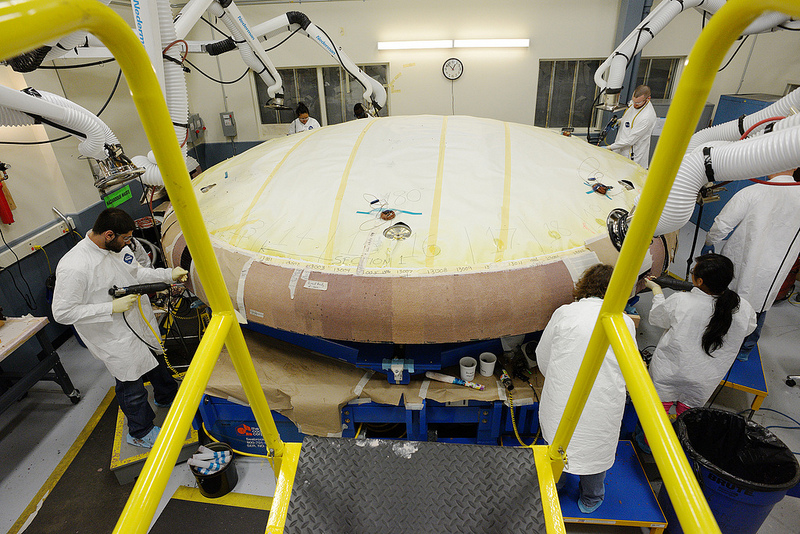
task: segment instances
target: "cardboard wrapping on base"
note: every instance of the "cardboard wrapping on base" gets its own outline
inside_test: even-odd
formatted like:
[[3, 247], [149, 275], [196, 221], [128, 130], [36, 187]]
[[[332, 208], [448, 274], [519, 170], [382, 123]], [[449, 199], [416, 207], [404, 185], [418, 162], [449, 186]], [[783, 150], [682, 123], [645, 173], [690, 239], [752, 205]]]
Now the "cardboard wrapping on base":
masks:
[[[365, 370], [335, 359], [326, 357], [268, 336], [245, 329], [244, 335], [263, 390], [271, 409], [279, 412], [297, 424], [302, 433], [321, 436], [338, 435], [342, 432], [341, 408], [354, 399], [368, 399], [376, 403], [398, 406], [404, 404], [421, 404], [420, 390], [425, 379], [418, 375], [408, 385], [393, 385], [388, 383], [384, 374], [375, 373], [357, 396], [354, 390], [365, 374]], [[476, 381], [487, 386], [484, 391], [432, 381], [427, 386], [426, 398], [440, 402], [462, 401], [471, 399], [485, 401], [503, 400], [501, 387], [495, 377], [476, 376]], [[247, 400], [227, 351], [223, 350], [207, 386], [206, 393], [225, 399], [232, 398], [245, 404]], [[525, 403], [534, 395], [528, 386], [518, 382], [514, 392], [514, 402]], [[457, 376], [459, 370], [454, 367], [442, 371]], [[542, 385], [543, 379], [538, 376], [538, 383]]]

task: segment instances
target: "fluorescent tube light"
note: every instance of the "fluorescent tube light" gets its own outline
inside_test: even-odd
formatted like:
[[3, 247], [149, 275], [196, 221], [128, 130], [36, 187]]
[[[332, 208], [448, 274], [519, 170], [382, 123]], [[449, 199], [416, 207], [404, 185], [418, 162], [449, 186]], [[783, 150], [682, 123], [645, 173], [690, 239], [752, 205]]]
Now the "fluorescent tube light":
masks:
[[378, 42], [378, 50], [420, 49], [448, 49], [453, 48], [453, 40], [428, 40], [424, 41], [404, 41]]
[[454, 48], [496, 48], [529, 47], [529, 39], [468, 39], [464, 40], [454, 40]]

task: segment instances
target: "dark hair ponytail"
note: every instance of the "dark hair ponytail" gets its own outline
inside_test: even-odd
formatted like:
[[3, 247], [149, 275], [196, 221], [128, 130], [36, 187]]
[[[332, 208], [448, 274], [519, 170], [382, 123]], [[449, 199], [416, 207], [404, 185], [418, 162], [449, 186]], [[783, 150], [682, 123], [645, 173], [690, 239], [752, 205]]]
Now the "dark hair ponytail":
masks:
[[740, 299], [739, 295], [735, 292], [726, 288], [716, 299], [714, 306], [714, 312], [702, 336], [702, 346], [705, 352], [711, 356], [711, 353], [723, 345], [723, 339], [732, 324], [733, 314], [739, 307]]
[[733, 264], [727, 257], [714, 253], [701, 256], [695, 259], [696, 263], [693, 272], [694, 276], [703, 280], [703, 285], [716, 297], [712, 316], [703, 333], [701, 344], [704, 351], [710, 356], [712, 352], [720, 348], [723, 344], [723, 340], [732, 323], [733, 315], [738, 309], [740, 302], [740, 298], [738, 294], [727, 287], [733, 278]]

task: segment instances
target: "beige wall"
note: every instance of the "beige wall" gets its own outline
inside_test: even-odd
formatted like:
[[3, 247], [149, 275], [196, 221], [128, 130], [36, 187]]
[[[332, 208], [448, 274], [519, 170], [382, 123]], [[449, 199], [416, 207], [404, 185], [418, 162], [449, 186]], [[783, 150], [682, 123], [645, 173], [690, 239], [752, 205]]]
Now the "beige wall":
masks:
[[[461, 114], [525, 123], [533, 122], [539, 58], [602, 56], [611, 52], [618, 6], [616, 1], [538, 1], [466, 2], [454, 0], [420, 1], [367, 0], [242, 7], [242, 11], [251, 23], [266, 20], [290, 9], [299, 9], [321, 28], [357, 63], [389, 63], [390, 78], [389, 99], [392, 114]], [[527, 49], [470, 49], [377, 51], [377, 41], [465, 38], [529, 38], [532, 46]], [[192, 76], [190, 83], [192, 108], [206, 118], [209, 140], [222, 141], [218, 114], [222, 109], [222, 88], [200, 76]], [[334, 62], [320, 47], [302, 36], [295, 36], [269, 55], [277, 67], [330, 65]], [[230, 106], [233, 101], [240, 138], [259, 139], [252, 84], [241, 83], [224, 87]], [[236, 79], [245, 66], [233, 51], [220, 58], [223, 80]], [[464, 75], [452, 84], [442, 76], [442, 63], [454, 55], [464, 62]], [[214, 76], [219, 73], [215, 59], [199, 57], [195, 62]], [[190, 39], [209, 39], [212, 33], [206, 25], [197, 25]], [[592, 40], [580, 39], [580, 35], [592, 35]]]
[[[613, 50], [619, 0], [505, 0], [494, 2], [467, 0], [368, 0], [341, 1], [273, 4], [240, 8], [252, 26], [290, 10], [300, 10], [334, 39], [356, 63], [388, 63], [391, 82], [389, 97], [391, 114], [462, 114], [533, 124], [539, 59], [606, 57]], [[69, 139], [48, 147], [17, 147], [3, 144], [0, 160], [12, 164], [9, 185], [20, 208], [14, 213], [18, 223], [2, 227], [8, 240], [19, 237], [53, 220], [51, 205], [71, 214], [84, 209], [99, 200], [86, 162], [78, 158], [75, 140]], [[744, 68], [754, 37], [747, 42], [728, 68], [718, 76], [707, 101], [716, 103], [720, 94], [735, 93], [744, 72], [740, 93], [759, 92], [782, 94], [787, 83], [800, 83], [799, 33], [785, 31], [757, 36], [746, 74]], [[253, 77], [222, 87], [194, 72], [187, 76], [191, 112], [199, 113], [207, 123], [207, 142], [224, 142], [218, 116], [226, 108], [235, 112], [238, 129], [237, 141], [252, 141], [265, 138], [259, 128]], [[71, 71], [37, 71], [19, 79], [2, 66], [0, 83], [21, 87], [28, 85], [66, 96], [90, 110], [98, 111], [112, 88], [119, 67], [114, 64]], [[526, 37], [532, 42], [529, 49], [491, 50], [486, 49], [377, 51], [376, 41], [394, 40]], [[102, 117], [121, 141], [128, 155], [147, 154], [148, 148], [123, 78], [113, 101]], [[687, 55], [701, 28], [701, 15], [692, 10], [682, 14], [646, 47], [645, 57]], [[277, 67], [332, 65], [333, 61], [321, 48], [298, 34], [269, 55]], [[218, 59], [193, 54], [189, 59], [213, 77], [232, 81], [246, 69], [237, 52], [229, 52]], [[464, 76], [451, 84], [440, 73], [444, 60], [455, 55], [464, 62]], [[187, 38], [206, 41], [220, 37], [201, 21]], [[0, 128], [0, 139], [16, 139], [23, 129]], [[27, 136], [60, 135], [49, 128], [36, 127]]]

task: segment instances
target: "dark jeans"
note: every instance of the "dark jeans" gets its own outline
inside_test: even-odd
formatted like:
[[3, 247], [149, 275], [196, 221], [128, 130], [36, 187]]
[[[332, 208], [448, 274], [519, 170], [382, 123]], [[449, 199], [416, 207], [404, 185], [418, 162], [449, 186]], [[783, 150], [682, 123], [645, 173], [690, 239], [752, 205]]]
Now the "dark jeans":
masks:
[[737, 357], [745, 358], [748, 357], [753, 348], [755, 347], [760, 336], [761, 331], [765, 321], [766, 311], [757, 313], [757, 325], [754, 331], [745, 338], [743, 342]]
[[157, 367], [146, 373], [136, 381], [124, 381], [116, 380], [115, 393], [121, 409], [127, 418], [129, 434], [135, 438], [141, 438], [148, 434], [153, 427], [153, 422], [155, 414], [148, 401], [147, 391], [144, 386], [144, 381], [149, 381], [152, 385], [156, 402], [160, 404], [171, 404], [178, 390], [178, 384], [173, 378], [170, 371], [163, 362], [161, 357], [155, 356], [159, 363]]
[[592, 475], [581, 475], [579, 484], [580, 498], [585, 507], [589, 508], [604, 500], [605, 489], [604, 482], [606, 471]]
[[[587, 508], [592, 508], [595, 504], [604, 500], [605, 488], [604, 483], [606, 471], [591, 475], [579, 475], [579, 495], [580, 499]], [[557, 485], [557, 490], [561, 490], [567, 481], [563, 473]]]

